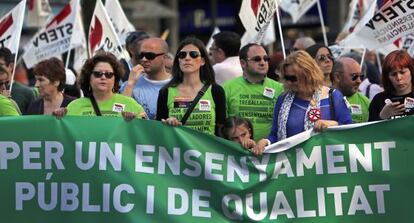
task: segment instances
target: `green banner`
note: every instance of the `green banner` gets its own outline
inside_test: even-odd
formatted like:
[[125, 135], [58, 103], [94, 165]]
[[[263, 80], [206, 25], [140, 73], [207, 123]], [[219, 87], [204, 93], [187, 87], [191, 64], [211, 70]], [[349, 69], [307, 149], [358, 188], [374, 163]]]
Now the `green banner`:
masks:
[[127, 122], [121, 118], [109, 117], [66, 117], [61, 120], [45, 116], [26, 116], [14, 118], [0, 118], [0, 222], [16, 223], [25, 222], [158, 222], [271, 222], [330, 223], [409, 222], [414, 218], [411, 203], [414, 199], [414, 169], [412, 165], [414, 154], [413, 142], [414, 116], [342, 130], [329, 130], [285, 151], [256, 157], [236, 144], [216, 137], [203, 134], [184, 127], [170, 127], [154, 121], [138, 120]]

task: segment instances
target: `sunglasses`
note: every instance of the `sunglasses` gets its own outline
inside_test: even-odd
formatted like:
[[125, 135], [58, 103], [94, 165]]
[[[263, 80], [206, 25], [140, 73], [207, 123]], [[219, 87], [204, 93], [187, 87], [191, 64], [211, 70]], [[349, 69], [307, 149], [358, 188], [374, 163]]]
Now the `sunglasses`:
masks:
[[146, 59], [151, 60], [152, 60], [159, 56], [166, 54], [164, 53], [157, 53], [159, 54], [152, 52], [142, 52], [138, 55], [138, 59], [141, 59], [145, 57]]
[[180, 59], [183, 59], [187, 57], [187, 53], [188, 53], [190, 57], [194, 59], [200, 56], [200, 53], [196, 51], [192, 51], [188, 52], [184, 51], [179, 51], [181, 52], [177, 53], [177, 57]]
[[248, 60], [256, 62], [261, 62], [263, 60], [264, 62], [268, 62], [270, 61], [270, 57], [269, 56], [265, 56], [261, 57], [259, 56], [255, 56], [247, 59]]
[[297, 76], [293, 75], [284, 75], [283, 78], [287, 81], [293, 82], [297, 82], [298, 80]]
[[355, 81], [359, 78], [362, 80], [364, 77], [365, 76], [359, 73], [352, 73], [351, 76], [351, 80], [354, 81]]
[[332, 55], [328, 54], [329, 55], [320, 55], [316, 57], [316, 60], [320, 62], [325, 62], [323, 61], [329, 60], [334, 61], [334, 57]]
[[96, 71], [92, 71], [92, 75], [93, 73], [94, 77], [99, 78], [101, 78], [103, 75], [108, 79], [112, 78], [114, 76], [114, 72], [106, 72]]

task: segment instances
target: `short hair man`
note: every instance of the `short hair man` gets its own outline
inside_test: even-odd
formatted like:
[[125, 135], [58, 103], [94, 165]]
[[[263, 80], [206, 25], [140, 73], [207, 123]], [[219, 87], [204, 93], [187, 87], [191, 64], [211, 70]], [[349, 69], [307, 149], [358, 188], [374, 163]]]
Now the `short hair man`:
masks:
[[336, 60], [334, 65], [332, 73], [333, 79], [333, 87], [341, 91], [346, 98], [348, 102], [352, 117], [353, 123], [359, 123], [368, 121], [368, 110], [370, 101], [367, 97], [360, 93], [358, 89], [360, 84], [363, 77], [362, 71], [361, 67], [357, 61], [349, 57], [341, 57]]
[[[16, 102], [21, 112], [24, 114], [27, 110], [30, 104], [35, 100], [35, 96], [33, 90], [30, 88], [19, 83], [15, 81], [13, 81], [11, 95], [12, 99]], [[2, 47], [4, 48], [0, 48], [0, 65], [1, 65], [5, 66], [8, 70], [10, 74], [14, 73], [13, 72], [14, 66], [14, 56], [8, 48]], [[8, 81], [9, 83], [12, 82], [12, 75], [10, 75], [9, 74]]]
[[130, 57], [130, 60], [128, 61], [121, 59], [121, 63], [124, 65], [125, 73], [122, 79], [122, 81], [127, 81], [129, 76], [130, 68], [138, 64], [137, 58], [136, 57], [139, 53], [140, 43], [141, 45], [142, 41], [150, 37], [147, 32], [141, 31], [135, 31], [128, 33], [128, 34], [125, 40], [125, 47]]
[[283, 90], [283, 85], [271, 79], [266, 77], [269, 66], [269, 57], [265, 49], [261, 45], [255, 44], [248, 44], [242, 48], [239, 53], [240, 61], [243, 71], [243, 75], [227, 82], [223, 86], [225, 90], [228, 116], [237, 116], [249, 119], [253, 125], [254, 138], [256, 141], [267, 136], [270, 132], [273, 118], [273, 112], [276, 100]]
[[214, 40], [212, 45], [209, 50], [212, 58], [214, 62], [213, 68], [215, 73], [215, 77], [217, 84], [222, 85], [226, 81], [241, 76], [243, 71], [241, 67], [240, 62], [238, 55], [241, 43], [240, 37], [237, 33], [229, 31], [223, 31], [213, 36]]
[[167, 73], [165, 67], [165, 63], [168, 56], [168, 44], [160, 38], [148, 38], [141, 43], [140, 50], [140, 54], [136, 56], [140, 64], [137, 65], [132, 69], [127, 82], [123, 84], [120, 90], [124, 95], [133, 97], [138, 103], [142, 105], [149, 119], [155, 119], [157, 104], [158, 92], [165, 84], [169, 82], [171, 78], [171, 74]]

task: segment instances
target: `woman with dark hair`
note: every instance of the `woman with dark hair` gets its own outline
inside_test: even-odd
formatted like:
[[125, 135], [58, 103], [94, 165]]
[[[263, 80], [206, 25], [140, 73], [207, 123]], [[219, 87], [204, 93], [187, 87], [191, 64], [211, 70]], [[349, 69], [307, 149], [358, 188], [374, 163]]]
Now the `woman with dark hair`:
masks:
[[[133, 98], [116, 93], [119, 89], [119, 82], [123, 74], [123, 68], [114, 55], [106, 52], [100, 52], [85, 62], [81, 71], [79, 82], [81, 88], [85, 96], [84, 98], [80, 98], [73, 101], [67, 106], [67, 115], [96, 116], [121, 116], [127, 120], [131, 120], [137, 117], [145, 118], [146, 116], [144, 110]], [[59, 117], [63, 115], [58, 110], [55, 114]]]
[[384, 89], [384, 92], [378, 93], [371, 102], [369, 109], [369, 121], [381, 120], [386, 119], [391, 119], [414, 114], [414, 101], [413, 84], [414, 64], [413, 60], [407, 52], [403, 50], [396, 50], [387, 55], [385, 58], [382, 69], [382, 81]]
[[[218, 129], [224, 124], [226, 113], [225, 97], [223, 88], [216, 84], [213, 70], [208, 57], [208, 54], [203, 43], [198, 39], [190, 37], [182, 41], [179, 45], [173, 64], [172, 72], [173, 76], [172, 80], [164, 87], [160, 91], [157, 103], [157, 112], [156, 119], [173, 126], [184, 125], [202, 132], [218, 135]], [[182, 119], [185, 115], [191, 104], [199, 93], [202, 95], [188, 118], [187, 123], [182, 123]]]
[[30, 115], [44, 114], [49, 115], [58, 108], [66, 107], [69, 103], [75, 99], [62, 93], [65, 87], [66, 77], [64, 65], [62, 61], [54, 57], [44, 60], [35, 65], [33, 71], [36, 81], [35, 85], [38, 89], [40, 98], [31, 103], [25, 114]]
[[326, 46], [322, 44], [314, 44], [306, 49], [306, 51], [316, 62], [319, 67], [322, 71], [324, 75], [324, 86], [330, 87], [332, 86], [332, 82], [331, 75], [334, 62], [334, 58], [332, 53], [330, 49]]
[[260, 140], [252, 151], [256, 154], [261, 154], [266, 146], [289, 137], [310, 129], [317, 131], [322, 131], [328, 127], [352, 123], [351, 115], [345, 103], [344, 97], [340, 91], [334, 90], [331, 97], [329, 95], [329, 88], [324, 85], [324, 76], [321, 70], [309, 54], [304, 51], [300, 50], [292, 53], [281, 63], [281, 76], [286, 92], [278, 97], [274, 110], [272, 128], [268, 137]]
[[248, 149], [252, 148], [256, 145], [254, 140], [253, 139], [253, 127], [251, 122], [247, 119], [235, 116], [226, 119], [226, 121], [223, 126], [220, 132], [221, 133], [221, 137], [226, 139], [237, 143], [241, 145], [245, 148]]

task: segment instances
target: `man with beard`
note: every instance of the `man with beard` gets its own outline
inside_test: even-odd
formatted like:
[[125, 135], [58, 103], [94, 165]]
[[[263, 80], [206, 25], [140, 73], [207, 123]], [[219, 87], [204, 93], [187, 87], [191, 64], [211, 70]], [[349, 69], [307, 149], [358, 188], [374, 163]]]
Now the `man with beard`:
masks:
[[360, 93], [358, 89], [361, 82], [363, 78], [363, 75], [361, 71], [361, 67], [358, 62], [353, 59], [349, 57], [342, 57], [337, 59], [335, 63], [332, 71], [333, 81], [333, 87], [341, 91], [346, 98], [349, 103], [349, 107], [352, 117], [353, 123], [359, 123], [368, 121], [368, 110], [370, 101], [367, 97]]
[[130, 74], [127, 82], [123, 84], [120, 90], [125, 96], [131, 96], [141, 105], [142, 105], [149, 119], [155, 119], [157, 105], [157, 101], [159, 90], [167, 83], [171, 80], [171, 74], [167, 73], [165, 69], [165, 62], [167, 58], [168, 50], [168, 44], [160, 38], [147, 38], [141, 44], [140, 49], [140, 53], [136, 56], [139, 61], [139, 64], [133, 67]]
[[283, 85], [271, 79], [266, 77], [267, 72], [269, 68], [269, 62], [270, 58], [265, 50], [261, 45], [255, 44], [249, 44], [240, 49], [239, 53], [240, 61], [243, 71], [243, 75], [227, 82], [224, 85], [226, 100], [228, 117], [233, 116], [237, 116], [248, 119], [252, 122], [254, 139], [257, 140], [267, 136], [270, 132], [273, 116], [273, 111], [277, 97], [280, 95], [283, 90]]

